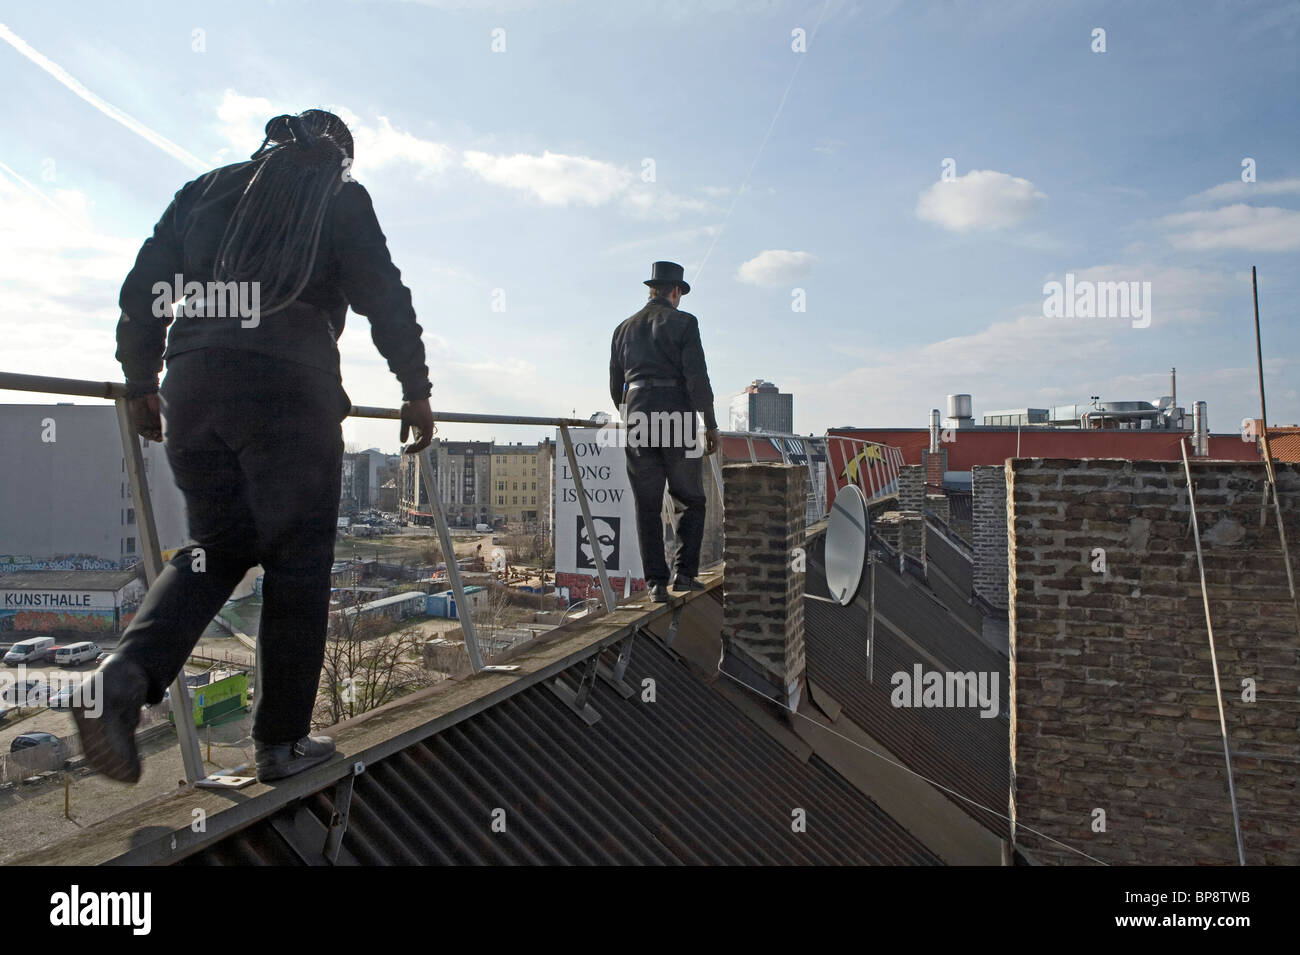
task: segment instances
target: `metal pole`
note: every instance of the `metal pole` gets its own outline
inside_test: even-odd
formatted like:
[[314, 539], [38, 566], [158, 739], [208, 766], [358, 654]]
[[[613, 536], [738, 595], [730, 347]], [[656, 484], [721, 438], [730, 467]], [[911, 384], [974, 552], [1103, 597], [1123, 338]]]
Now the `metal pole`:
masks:
[[[126, 471], [137, 519], [139, 543], [148, 586], [153, 586], [163, 567], [156, 527], [140, 443], [131, 420], [127, 400], [119, 396], [114, 402], [122, 441]], [[170, 689], [172, 710], [178, 714], [175, 723], [188, 782], [193, 784], [206, 777], [192, 712], [192, 706], [182, 667]]]
[[876, 610], [875, 581], [876, 577], [875, 570], [876, 561], [873, 554], [868, 553], [868, 560], [870, 579], [870, 615], [868, 623], [868, 657], [869, 669], [868, 676], [869, 682], [874, 683], [874, 637]]
[[1252, 286], [1259, 386], [1261, 405], [1261, 447], [1266, 468], [1267, 486], [1265, 494], [1266, 498], [1271, 495], [1273, 501], [1290, 593], [1292, 599], [1298, 630], [1300, 630], [1300, 606], [1292, 570], [1279, 496], [1277, 489], [1275, 472], [1268, 439], [1267, 421], [1262, 361], [1262, 351], [1256, 273], [1256, 268], [1252, 265]]
[[1215, 648], [1207, 587], [1189, 462], [1187, 457], [1185, 440], [1180, 438], [1179, 444], [1182, 455], [1189, 492], [1189, 501], [1207, 629], [1217, 704], [1227, 772], [1229, 791], [1240, 865], [1246, 865], [1232, 770], [1227, 730]]
[[433, 472], [429, 448], [419, 453], [418, 465], [422, 482], [429, 501], [447, 568], [448, 578], [457, 602], [458, 614], [472, 671], [477, 674], [484, 666], [477, 640], [471, 608], [466, 597], [440, 495], [433, 477]]
[[573, 479], [584, 523], [596, 566], [606, 608], [609, 612], [616, 608], [616, 599], [609, 580], [603, 555], [601, 551], [590, 512], [568, 426], [561, 424], [559, 428]]

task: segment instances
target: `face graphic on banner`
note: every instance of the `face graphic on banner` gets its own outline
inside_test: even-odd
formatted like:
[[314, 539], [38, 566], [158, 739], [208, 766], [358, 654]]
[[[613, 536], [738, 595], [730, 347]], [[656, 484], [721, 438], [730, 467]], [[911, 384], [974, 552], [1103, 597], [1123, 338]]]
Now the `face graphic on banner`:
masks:
[[[604, 517], [591, 515], [606, 570], [619, 570], [620, 534], [621, 517]], [[582, 516], [577, 515], [577, 547], [576, 564], [579, 569], [595, 569], [596, 565]]]

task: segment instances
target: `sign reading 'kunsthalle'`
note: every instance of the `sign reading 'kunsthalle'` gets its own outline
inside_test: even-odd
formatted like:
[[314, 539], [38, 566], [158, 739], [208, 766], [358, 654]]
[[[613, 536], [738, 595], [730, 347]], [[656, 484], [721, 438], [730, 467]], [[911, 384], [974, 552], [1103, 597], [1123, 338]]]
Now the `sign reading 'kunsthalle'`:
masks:
[[23, 609], [50, 610], [92, 610], [113, 609], [113, 595], [96, 593], [17, 590], [0, 591], [0, 609], [18, 610]]

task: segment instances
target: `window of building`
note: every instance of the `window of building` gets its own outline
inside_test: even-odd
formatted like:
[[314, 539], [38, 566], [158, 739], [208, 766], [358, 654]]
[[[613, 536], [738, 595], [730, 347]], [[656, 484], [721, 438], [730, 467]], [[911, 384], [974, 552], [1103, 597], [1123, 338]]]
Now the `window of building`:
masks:
[[497, 501], [498, 505], [504, 505], [504, 495], [498, 495]]
[[124, 548], [126, 554], [134, 554], [136, 551], [136, 542], [134, 537], [126, 537]]
[[518, 505], [518, 497], [514, 495], [512, 502], [513, 505]]

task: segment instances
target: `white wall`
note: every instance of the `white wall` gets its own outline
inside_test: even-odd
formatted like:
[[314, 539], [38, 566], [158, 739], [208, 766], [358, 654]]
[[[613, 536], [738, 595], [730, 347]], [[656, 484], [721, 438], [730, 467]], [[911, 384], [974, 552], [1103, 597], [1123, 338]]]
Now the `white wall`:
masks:
[[[69, 554], [89, 554], [105, 560], [121, 561], [125, 538], [135, 538], [137, 557], [141, 550], [138, 524], [124, 525], [122, 513], [133, 506], [123, 469], [123, 450], [113, 405], [27, 405], [5, 404], [0, 405], [0, 447], [4, 463], [0, 485], [0, 554], [40, 559]], [[160, 545], [165, 550], [181, 546], [187, 538], [183, 498], [174, 483], [162, 444], [150, 443], [144, 452]]]

